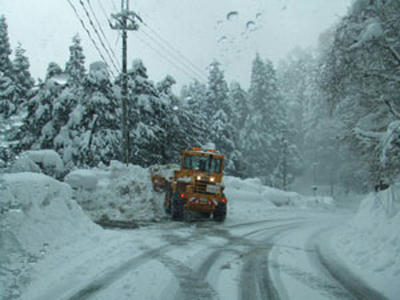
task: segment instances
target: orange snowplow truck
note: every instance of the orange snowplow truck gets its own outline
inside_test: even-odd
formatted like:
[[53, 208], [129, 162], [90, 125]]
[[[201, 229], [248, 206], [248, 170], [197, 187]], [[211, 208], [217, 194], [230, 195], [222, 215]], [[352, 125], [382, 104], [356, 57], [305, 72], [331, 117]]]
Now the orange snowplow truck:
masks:
[[182, 152], [181, 166], [179, 170], [175, 170], [173, 178], [168, 182], [168, 186], [165, 198], [164, 207], [167, 214], [171, 214], [172, 220], [183, 220], [185, 211], [192, 211], [201, 213], [206, 217], [213, 215], [214, 220], [224, 222], [227, 211], [227, 199], [224, 193], [224, 185], [222, 181], [224, 166], [224, 156], [218, 153], [213, 149], [203, 149], [195, 147], [191, 150], [186, 150]]

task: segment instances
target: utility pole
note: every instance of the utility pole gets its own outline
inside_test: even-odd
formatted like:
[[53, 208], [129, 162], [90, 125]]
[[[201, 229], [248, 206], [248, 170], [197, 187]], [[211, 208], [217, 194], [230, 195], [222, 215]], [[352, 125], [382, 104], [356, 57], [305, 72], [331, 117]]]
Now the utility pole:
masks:
[[111, 15], [115, 23], [110, 23], [110, 27], [115, 30], [119, 30], [122, 31], [122, 93], [121, 91], [122, 99], [122, 148], [123, 162], [127, 164], [129, 163], [130, 144], [129, 140], [128, 121], [128, 87], [127, 64], [127, 31], [134, 31], [138, 30], [139, 26], [136, 20], [143, 21], [137, 14], [132, 11], [129, 11], [129, 0], [121, 0], [121, 12], [116, 14]]
[[283, 138], [283, 190], [287, 192], [288, 166], [287, 162], [288, 158], [288, 142], [286, 138]]

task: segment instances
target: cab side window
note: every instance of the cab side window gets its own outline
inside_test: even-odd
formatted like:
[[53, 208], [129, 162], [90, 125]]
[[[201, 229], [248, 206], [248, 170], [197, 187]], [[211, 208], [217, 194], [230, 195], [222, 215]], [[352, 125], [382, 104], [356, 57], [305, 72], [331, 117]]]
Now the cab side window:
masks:
[[187, 169], [192, 169], [191, 158], [191, 156], [187, 155], [186, 154], [184, 161], [184, 168]]

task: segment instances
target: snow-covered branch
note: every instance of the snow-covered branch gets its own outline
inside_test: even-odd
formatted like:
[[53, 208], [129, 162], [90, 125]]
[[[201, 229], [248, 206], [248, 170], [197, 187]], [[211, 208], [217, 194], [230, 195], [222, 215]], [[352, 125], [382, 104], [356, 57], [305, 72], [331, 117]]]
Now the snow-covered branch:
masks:
[[365, 138], [376, 139], [381, 139], [384, 135], [385, 134], [380, 132], [370, 131], [364, 130], [358, 127], [356, 127], [355, 129], [354, 127], [354, 132], [355, 132], [357, 136]]
[[400, 112], [396, 110], [397, 109], [393, 107], [392, 103], [393, 102], [387, 99], [384, 100], [385, 103], [388, 107], [390, 111], [395, 117], [400, 119]]
[[386, 38], [385, 40], [387, 44], [386, 43], [386, 47], [392, 52], [392, 54], [399, 64], [400, 62], [400, 55], [394, 47], [390, 45], [389, 40]]
[[362, 74], [365, 76], [373, 76], [382, 78], [388, 80], [392, 81], [396, 81], [396, 82], [400, 83], [400, 76], [392, 76], [385, 74], [380, 71], [369, 71]]

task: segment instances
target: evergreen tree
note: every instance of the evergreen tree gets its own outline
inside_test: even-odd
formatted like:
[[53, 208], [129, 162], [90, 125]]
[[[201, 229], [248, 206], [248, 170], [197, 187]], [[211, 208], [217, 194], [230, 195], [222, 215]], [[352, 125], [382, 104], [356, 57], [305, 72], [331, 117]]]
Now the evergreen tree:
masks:
[[225, 80], [223, 71], [220, 69], [220, 65], [218, 61], [213, 61], [210, 66], [210, 69], [208, 81], [207, 97], [206, 99], [205, 114], [211, 118], [218, 110], [222, 108], [226, 112], [228, 113], [229, 107], [226, 107], [228, 95], [229, 89], [228, 91], [228, 86]]
[[166, 157], [167, 158], [164, 163], [170, 162], [174, 162], [178, 163], [181, 151], [185, 149], [189, 149], [197, 145], [204, 143], [204, 127], [199, 126], [198, 115], [193, 114], [190, 109], [185, 109], [184, 105], [182, 105], [180, 99], [172, 93], [172, 86], [175, 82], [169, 75], [164, 80], [157, 85], [160, 99], [166, 104], [167, 112], [166, 117], [161, 122], [161, 127], [166, 130], [163, 139], [164, 139], [160, 147], [165, 147]]
[[229, 91], [228, 86], [225, 80], [223, 71], [220, 69], [220, 65], [216, 60], [210, 65], [210, 69], [207, 93], [207, 100], [205, 110], [205, 115], [210, 117], [207, 121], [210, 125], [211, 130], [209, 130], [208, 140], [215, 144], [217, 150], [225, 155], [226, 159], [225, 165], [225, 169], [228, 174], [236, 174], [236, 167], [241, 156], [236, 151], [235, 136], [236, 132], [232, 123], [232, 109], [229, 96]]
[[160, 143], [165, 135], [165, 128], [162, 128], [160, 120], [167, 117], [167, 104], [162, 101], [159, 97], [158, 91], [153, 82], [148, 79], [147, 70], [141, 60], [134, 60], [132, 67], [128, 72], [129, 82], [128, 80], [129, 92], [129, 118], [130, 148], [130, 159], [132, 163], [147, 166], [162, 163], [165, 155], [165, 149], [160, 147]]
[[49, 80], [49, 79], [54, 77], [58, 75], [61, 75], [63, 72], [62, 68], [56, 63], [54, 62], [50, 62], [47, 68], [47, 72], [46, 74], [45, 81]]
[[2, 15], [0, 17], [0, 73], [4, 74], [3, 75], [3, 76], [7, 76], [12, 79], [13, 70], [12, 72], [12, 63], [10, 59], [11, 51], [8, 34], [8, 27], [6, 22], [6, 18]]
[[[189, 114], [185, 118], [186, 122], [185, 129], [193, 128], [193, 132], [191, 134], [195, 139], [189, 147], [200, 146], [206, 143], [207, 137], [209, 133], [209, 116], [206, 115], [205, 110], [207, 102], [207, 85], [200, 82], [196, 80], [187, 87], [183, 87], [181, 94], [182, 109], [179, 111], [185, 111]], [[190, 127], [190, 123], [192, 124]]]
[[69, 59], [66, 64], [65, 71], [69, 75], [68, 81], [71, 85], [80, 86], [84, 80], [86, 72], [84, 64], [85, 64], [85, 56], [84, 56], [80, 38], [77, 33], [72, 40], [72, 44], [69, 48], [70, 54]]
[[36, 95], [27, 101], [27, 113], [20, 131], [16, 137], [20, 141], [16, 148], [17, 153], [22, 150], [37, 149], [49, 149], [53, 148], [53, 138], [55, 133], [48, 124], [52, 122], [53, 116], [53, 106], [55, 101], [64, 88], [55, 81], [51, 80], [55, 74], [54, 69], [61, 70], [59, 66], [54, 63], [50, 63], [48, 67], [46, 76], [47, 80], [43, 83], [41, 85]]
[[245, 121], [248, 116], [249, 112], [248, 96], [245, 90], [243, 90], [238, 82], [232, 82], [230, 85], [230, 93], [229, 93], [231, 109], [232, 112], [230, 117], [231, 117], [233, 125], [237, 132], [243, 128]]
[[27, 101], [27, 99], [32, 95], [30, 93], [34, 83], [34, 81], [31, 76], [29, 69], [30, 65], [28, 59], [25, 55], [25, 51], [19, 43], [15, 52], [15, 57], [13, 61], [13, 69], [16, 88], [16, 96], [17, 100], [15, 104], [19, 106]]
[[[69, 116], [69, 120], [67, 124], [61, 128], [60, 132], [55, 140], [56, 146], [63, 149], [63, 157], [68, 166], [72, 161], [74, 165], [95, 167], [100, 163], [109, 164], [109, 161], [120, 158], [120, 151], [121, 135], [119, 123], [120, 118], [120, 114], [117, 101], [113, 91], [107, 68], [103, 62], [91, 63], [89, 73], [84, 82], [82, 97], [76, 107], [72, 104], [70, 108], [72, 111]], [[67, 99], [73, 103], [76, 99], [74, 95], [64, 95]]]
[[273, 173], [277, 166], [284, 136], [285, 122], [284, 112], [281, 100], [277, 86], [276, 74], [271, 62], [264, 63], [258, 54], [253, 62], [249, 92], [250, 112], [249, 117], [246, 121], [245, 127], [241, 137], [243, 151], [246, 158], [246, 171], [249, 176], [253, 176], [261, 178], [266, 184], [274, 184]]
[[3, 118], [7, 118], [15, 112], [17, 108], [15, 101], [16, 95], [16, 87], [14, 83], [13, 72], [13, 68], [12, 63], [10, 59], [11, 51], [8, 34], [8, 28], [5, 17], [2, 14], [0, 17], [0, 118], [2, 114]]
[[14, 83], [12, 78], [5, 74], [1, 72], [0, 73], [0, 117], [4, 118], [8, 118], [10, 115], [14, 114], [17, 109], [17, 107], [14, 102], [16, 93], [16, 87]]

